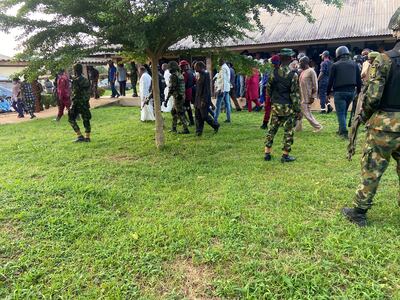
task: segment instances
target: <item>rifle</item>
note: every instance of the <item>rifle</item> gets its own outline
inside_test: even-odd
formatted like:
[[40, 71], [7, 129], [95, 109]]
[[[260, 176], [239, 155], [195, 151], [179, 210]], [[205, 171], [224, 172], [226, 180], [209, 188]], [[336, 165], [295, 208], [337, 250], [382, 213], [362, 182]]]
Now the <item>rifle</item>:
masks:
[[352, 127], [353, 118], [355, 118], [358, 105], [359, 101], [358, 100], [359, 94], [357, 98], [356, 96], [352, 103], [352, 108], [350, 118], [348, 124], [349, 129], [351, 127]]
[[362, 115], [362, 107], [365, 100], [366, 94], [366, 92], [368, 88], [368, 86], [364, 86], [362, 90], [358, 96], [358, 99], [354, 101], [356, 101], [357, 105], [354, 105], [354, 117], [353, 119], [354, 120], [350, 119], [351, 124], [351, 129], [349, 137], [349, 141], [347, 158], [350, 162], [351, 161], [356, 149], [356, 144], [359, 127], [364, 123]]

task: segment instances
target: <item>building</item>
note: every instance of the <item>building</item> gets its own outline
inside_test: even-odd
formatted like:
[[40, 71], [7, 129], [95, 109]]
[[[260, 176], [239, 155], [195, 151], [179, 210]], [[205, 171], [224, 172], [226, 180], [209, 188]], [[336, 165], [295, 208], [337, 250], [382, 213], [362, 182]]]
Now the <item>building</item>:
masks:
[[265, 11], [261, 12], [261, 20], [266, 30], [260, 31], [248, 32], [249, 37], [242, 40], [229, 39], [225, 43], [213, 46], [209, 45], [198, 45], [190, 38], [181, 41], [172, 47], [172, 51], [189, 52], [194, 49], [212, 50], [222, 48], [240, 53], [256, 54], [267, 57], [285, 47], [292, 48], [299, 52], [303, 52], [317, 61], [319, 53], [327, 49], [333, 54], [337, 46], [347, 45], [354, 54], [360, 54], [363, 48], [369, 48], [382, 51], [393, 47], [394, 39], [387, 27], [391, 17], [400, 5], [400, 0], [343, 0], [343, 6], [339, 8], [327, 5], [320, 0], [307, 0], [315, 20], [312, 24], [303, 16], [287, 15], [280, 13], [271, 14]]

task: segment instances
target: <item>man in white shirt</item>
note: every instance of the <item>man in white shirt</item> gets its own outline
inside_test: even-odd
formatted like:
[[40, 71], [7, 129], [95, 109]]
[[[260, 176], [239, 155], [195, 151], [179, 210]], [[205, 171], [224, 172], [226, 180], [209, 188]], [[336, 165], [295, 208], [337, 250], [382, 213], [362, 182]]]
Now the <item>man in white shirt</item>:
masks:
[[222, 58], [219, 61], [220, 70], [218, 74], [216, 85], [217, 93], [217, 99], [215, 115], [215, 123], [218, 124], [218, 118], [221, 112], [222, 100], [225, 103], [227, 119], [226, 119], [225, 123], [230, 123], [231, 121], [230, 117], [231, 111], [230, 95], [229, 94], [231, 88], [230, 77], [230, 69]]
[[140, 77], [139, 86], [139, 94], [141, 102], [141, 121], [154, 121], [155, 119], [153, 105], [153, 101], [149, 99], [149, 97], [151, 93], [152, 79], [150, 75], [148, 73], [145, 67], [141, 66], [139, 72]]

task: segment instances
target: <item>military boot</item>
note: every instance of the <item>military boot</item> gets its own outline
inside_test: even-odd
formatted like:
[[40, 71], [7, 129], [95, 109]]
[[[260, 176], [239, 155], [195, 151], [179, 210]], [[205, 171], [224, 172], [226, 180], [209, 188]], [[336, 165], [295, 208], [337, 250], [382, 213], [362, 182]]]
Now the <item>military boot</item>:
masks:
[[264, 159], [266, 161], [271, 161], [272, 159], [272, 157], [270, 153], [266, 153]]
[[214, 129], [214, 133], [217, 134], [219, 132], [220, 124], [215, 124]]
[[287, 155], [282, 155], [281, 162], [284, 163], [294, 162], [296, 159], [297, 158]]
[[266, 130], [267, 128], [268, 130], [268, 123], [264, 122], [263, 123], [260, 127], [260, 129]]
[[365, 227], [367, 224], [366, 214], [367, 210], [362, 209], [358, 208], [348, 208], [346, 207], [342, 209], [342, 214], [351, 222], [359, 226], [360, 227]]
[[190, 130], [189, 132], [188, 128], [186, 128], [182, 131], [178, 133], [181, 134], [190, 134]]
[[77, 139], [73, 142], [78, 143], [85, 142], [85, 140], [84, 136], [80, 135], [82, 136], [77, 137]]

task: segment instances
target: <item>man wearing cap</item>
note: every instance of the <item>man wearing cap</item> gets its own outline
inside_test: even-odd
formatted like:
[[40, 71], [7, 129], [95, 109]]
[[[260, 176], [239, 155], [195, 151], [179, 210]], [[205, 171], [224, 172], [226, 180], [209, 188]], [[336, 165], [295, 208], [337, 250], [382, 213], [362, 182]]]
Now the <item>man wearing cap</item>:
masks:
[[318, 78], [319, 88], [319, 94], [321, 110], [321, 114], [331, 113], [333, 110], [328, 97], [328, 86], [330, 71], [333, 63], [332, 63], [330, 59], [330, 55], [329, 51], [325, 51], [320, 55], [323, 61], [321, 62], [320, 69], [320, 73]]
[[188, 114], [189, 120], [189, 125], [192, 126], [194, 125], [194, 121], [193, 114], [191, 107], [191, 103], [193, 102], [193, 89], [195, 85], [195, 77], [193, 73], [190, 69], [190, 65], [186, 60], [182, 60], [179, 65], [181, 69], [185, 84], [185, 108]]
[[365, 101], [364, 100], [362, 116], [368, 130], [362, 158], [362, 167], [361, 184], [356, 193], [354, 204], [354, 208], [343, 208], [342, 213], [352, 222], [360, 226], [366, 226], [366, 214], [373, 204], [373, 200], [381, 178], [387, 168], [392, 157], [396, 160], [398, 177], [400, 177], [400, 8], [398, 8], [391, 20], [389, 24], [389, 29], [393, 30], [393, 34], [397, 41], [395, 47], [390, 51], [378, 55], [371, 66], [369, 83]]
[[[72, 106], [68, 113], [69, 118], [69, 122], [77, 135], [75, 142], [90, 142], [91, 126], [90, 122], [91, 118], [90, 106], [89, 102], [90, 98], [90, 84], [89, 80], [82, 75], [83, 71], [83, 66], [80, 64], [76, 64], [74, 67], [75, 77], [72, 82]], [[84, 137], [81, 132], [79, 127], [76, 121], [79, 115], [81, 115], [85, 129], [86, 136]]]
[[295, 121], [299, 118], [301, 113], [300, 102], [300, 96], [298, 80], [298, 76], [295, 71], [290, 70], [289, 65], [291, 62], [291, 58], [294, 54], [294, 50], [285, 48], [280, 51], [281, 64], [280, 68], [275, 68], [270, 77], [267, 86], [267, 93], [271, 98], [272, 108], [272, 112], [270, 128], [266, 136], [265, 157], [265, 161], [271, 161], [272, 157], [271, 155], [274, 138], [280, 126], [284, 128], [283, 153], [281, 160], [282, 163], [295, 161], [295, 157], [289, 156], [293, 142]]
[[362, 84], [361, 79], [361, 73], [358, 66], [351, 58], [349, 49], [345, 46], [339, 46], [336, 51], [337, 62], [333, 64], [331, 69], [328, 86], [328, 94], [333, 88], [335, 105], [339, 127], [337, 134], [341, 137], [346, 139], [348, 138], [347, 121], [347, 116], [349, 107], [356, 97], [356, 93], [360, 93]]
[[173, 122], [171, 132], [177, 133], [178, 118], [181, 122], [183, 127], [181, 134], [189, 134], [188, 126], [186, 117], [185, 112], [185, 84], [183, 75], [180, 72], [178, 63], [174, 61], [171, 61], [168, 66], [171, 74], [170, 78], [169, 91], [166, 101], [164, 102], [164, 106], [167, 107], [169, 99], [172, 97], [174, 98], [174, 102], [173, 107], [171, 111]]
[[[303, 56], [299, 61], [302, 71], [299, 76], [299, 80], [301, 99], [301, 103], [302, 117], [307, 118], [307, 120], [314, 129], [314, 132], [318, 132], [323, 129], [322, 125], [316, 120], [311, 111], [311, 106], [314, 102], [317, 97], [318, 86], [317, 81], [317, 76], [314, 70], [309, 66], [310, 60], [307, 56]], [[297, 122], [296, 131], [303, 131], [302, 118]]]

